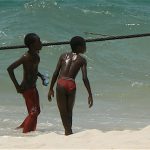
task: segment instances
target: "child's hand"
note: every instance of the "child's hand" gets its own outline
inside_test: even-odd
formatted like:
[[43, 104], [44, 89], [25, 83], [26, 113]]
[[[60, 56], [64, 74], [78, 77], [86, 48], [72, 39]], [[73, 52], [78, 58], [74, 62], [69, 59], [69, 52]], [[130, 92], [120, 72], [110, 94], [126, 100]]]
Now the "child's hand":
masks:
[[41, 77], [42, 83], [44, 86], [48, 86], [49, 82], [49, 77], [45, 76], [43, 76]]
[[54, 90], [53, 89], [49, 91], [48, 96], [48, 100], [51, 101], [52, 100], [51, 96], [54, 97]]
[[24, 90], [21, 86], [20, 86], [16, 88], [17, 92], [18, 93], [22, 94]]
[[89, 96], [88, 99], [89, 108], [91, 108], [93, 105], [93, 100], [92, 96]]

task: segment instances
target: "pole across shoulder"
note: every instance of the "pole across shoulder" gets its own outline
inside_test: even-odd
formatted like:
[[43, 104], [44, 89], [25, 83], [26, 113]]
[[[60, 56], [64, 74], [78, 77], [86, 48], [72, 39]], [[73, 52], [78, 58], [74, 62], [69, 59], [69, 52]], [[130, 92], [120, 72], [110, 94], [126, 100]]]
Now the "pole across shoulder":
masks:
[[[136, 34], [128, 35], [114, 36], [110, 36], [97, 38], [85, 39], [86, 42], [94, 42], [103, 41], [112, 40], [125, 39], [134, 38], [145, 37], [150, 36], [150, 33], [145, 33], [141, 34]], [[42, 46], [46, 46], [59, 45], [66, 45], [70, 43], [70, 41], [63, 41], [61, 42], [56, 42], [42, 43]], [[14, 46], [4, 46], [0, 47], [0, 50], [15, 49], [26, 48], [26, 46], [24, 45], [18, 45]]]

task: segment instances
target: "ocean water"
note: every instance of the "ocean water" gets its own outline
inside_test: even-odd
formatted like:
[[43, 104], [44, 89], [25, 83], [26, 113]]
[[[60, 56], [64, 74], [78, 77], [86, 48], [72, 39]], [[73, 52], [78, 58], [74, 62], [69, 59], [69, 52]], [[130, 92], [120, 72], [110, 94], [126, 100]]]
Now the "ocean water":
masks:
[[[91, 85], [94, 101], [94, 106], [89, 110], [87, 100], [88, 95], [84, 86], [80, 72], [76, 80], [77, 86], [77, 91], [76, 100], [74, 108], [73, 121], [73, 128], [74, 132], [79, 132], [88, 129], [98, 129], [103, 131], [132, 129], [135, 130], [146, 127], [150, 124], [150, 47], [150, 37], [100, 42], [87, 43], [87, 51], [84, 56], [88, 62], [88, 75]], [[150, 2], [147, 0], [90, 0], [0, 0], [0, 46], [22, 45], [25, 34], [30, 32], [34, 32], [38, 34], [43, 42], [53, 42], [70, 40], [74, 36], [79, 35], [85, 38], [94, 38], [102, 36], [95, 34], [114, 35], [122, 35], [144, 33], [150, 33]], [[0, 136], [18, 136], [22, 135], [21, 131], [15, 129], [23, 120], [27, 114], [24, 100], [21, 95], [17, 94], [6, 70], [9, 65], [20, 57], [27, 49], [17, 49], [15, 50], [8, 50], [0, 51]], [[39, 79], [37, 86], [40, 95], [41, 113], [38, 119], [37, 131], [31, 134], [35, 135], [52, 132], [63, 134], [63, 129], [55, 99], [55, 97], [50, 104], [47, 99], [47, 94], [50, 87], [43, 87]], [[51, 78], [60, 54], [71, 50], [69, 45], [45, 47], [44, 46], [40, 54], [41, 60], [38, 70], [42, 73], [48, 73]], [[22, 80], [22, 66], [14, 71], [19, 82]]]

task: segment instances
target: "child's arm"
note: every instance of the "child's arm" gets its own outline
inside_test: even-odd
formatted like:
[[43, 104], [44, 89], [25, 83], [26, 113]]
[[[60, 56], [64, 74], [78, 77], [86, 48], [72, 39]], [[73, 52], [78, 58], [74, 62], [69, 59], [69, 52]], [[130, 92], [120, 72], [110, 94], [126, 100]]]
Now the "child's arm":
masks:
[[48, 100], [51, 101], [51, 96], [54, 97], [54, 92], [53, 88], [58, 77], [61, 66], [61, 58], [63, 57], [60, 57], [55, 70], [53, 74], [51, 82], [49, 91], [48, 96]]
[[7, 70], [12, 81], [13, 82], [18, 93], [22, 93], [22, 90], [16, 79], [14, 72], [14, 69], [18, 67], [19, 65], [23, 64], [23, 57], [21, 57], [21, 58], [10, 65], [7, 69]]
[[42, 82], [43, 86], [44, 84], [44, 75], [39, 72], [38, 72], [37, 76], [41, 78]]
[[44, 75], [42, 75], [39, 71], [37, 75], [38, 76], [42, 79], [43, 79]]
[[87, 75], [87, 63], [85, 59], [85, 63], [84, 61], [82, 68], [81, 66], [82, 74], [82, 78], [85, 86], [87, 90], [89, 95], [88, 100], [89, 108], [92, 107], [93, 103], [93, 99], [91, 90], [89, 81]]

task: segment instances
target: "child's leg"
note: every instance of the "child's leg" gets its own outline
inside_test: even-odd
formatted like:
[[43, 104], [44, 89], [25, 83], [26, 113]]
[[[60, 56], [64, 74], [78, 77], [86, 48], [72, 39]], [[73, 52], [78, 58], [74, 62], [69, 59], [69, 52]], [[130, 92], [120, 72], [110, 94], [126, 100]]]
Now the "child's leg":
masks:
[[68, 112], [68, 124], [70, 131], [67, 133], [65, 134], [72, 134], [72, 114], [75, 101], [75, 99], [76, 89], [75, 89], [70, 92], [68, 94], [67, 108]]
[[[29, 98], [30, 90], [28, 90], [24, 92], [23, 95], [23, 96], [25, 100], [25, 103], [27, 108], [28, 114], [29, 115], [31, 108], [32, 110], [31, 106], [32, 108], [32, 102], [31, 104], [32, 100], [31, 101], [31, 102], [28, 100], [25, 99], [29, 99], [30, 97]], [[24, 128], [24, 125], [26, 118], [25, 118], [21, 125], [16, 128], [17, 129]]]
[[[58, 85], [57, 86], [56, 93], [57, 103], [60, 113], [63, 125], [65, 129], [65, 135], [73, 134], [72, 133], [72, 111], [74, 102], [75, 94], [75, 90], [73, 93], [72, 91], [69, 97], [68, 94], [68, 93], [65, 88]], [[70, 102], [67, 101], [69, 100]]]
[[27, 108], [28, 110], [29, 115], [26, 117], [23, 123], [23, 133], [30, 132], [30, 131], [34, 131], [36, 129], [37, 119], [38, 116], [40, 112], [39, 99], [39, 97], [38, 92], [36, 88], [32, 88], [34, 89], [31, 89], [25, 92], [23, 95], [25, 99]]
[[62, 86], [57, 85], [56, 92], [57, 103], [61, 118], [63, 125], [65, 129], [65, 133], [69, 130], [68, 119], [67, 120], [68, 116], [67, 103], [67, 97], [65, 88], [61, 87]]

